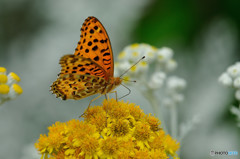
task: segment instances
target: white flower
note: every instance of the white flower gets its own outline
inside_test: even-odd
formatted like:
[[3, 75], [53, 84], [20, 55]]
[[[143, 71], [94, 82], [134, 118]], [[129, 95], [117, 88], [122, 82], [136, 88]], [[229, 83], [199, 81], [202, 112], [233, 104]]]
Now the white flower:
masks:
[[240, 89], [239, 89], [235, 92], [235, 96], [238, 101], [240, 101]]
[[223, 72], [225, 73], [220, 74], [222, 75], [220, 76], [218, 81], [224, 85], [227, 86], [231, 86], [232, 84], [232, 78], [228, 75], [230, 74]]
[[20, 81], [20, 77], [15, 73], [14, 72], [10, 72], [8, 75], [8, 83], [7, 81], [8, 85], [12, 85], [14, 83], [18, 83]]
[[142, 58], [144, 56], [146, 57], [144, 61], [151, 62], [155, 59], [155, 53], [156, 49], [150, 45], [146, 44], [139, 44], [135, 43], [137, 44], [133, 44], [124, 48], [123, 52], [120, 53], [118, 58], [120, 59], [118, 60], [125, 59], [123, 60], [128, 60], [129, 62], [134, 63], [138, 60]]
[[135, 65], [134, 67], [133, 65], [129, 71], [130, 74], [134, 76], [135, 76], [139, 75], [140, 71], [141, 71], [139, 67], [140, 66]]
[[234, 80], [233, 84], [235, 88], [240, 88], [240, 76], [238, 77]]
[[10, 88], [9, 95], [10, 99], [14, 99], [15, 98], [21, 94], [22, 94], [23, 90], [22, 89], [18, 84], [14, 83], [15, 84], [12, 84]]
[[183, 90], [186, 86], [186, 81], [184, 79], [174, 76], [170, 77], [169, 77], [167, 81], [167, 88], [171, 90]]
[[121, 51], [123, 52], [120, 52], [118, 56], [118, 60], [123, 61], [124, 60], [128, 60], [129, 54], [128, 55], [126, 51]]
[[177, 62], [175, 60], [171, 59], [172, 60], [167, 61], [166, 66], [166, 71], [170, 72], [171, 71], [175, 70], [177, 66]]
[[143, 56], [145, 56], [145, 61], [148, 63], [150, 63], [154, 61], [156, 56], [156, 51], [158, 50], [150, 45], [146, 44], [139, 44], [139, 50], [138, 50], [140, 54], [140, 55], [139, 59], [140, 58]]
[[149, 63], [153, 62], [155, 59], [156, 55], [155, 50], [151, 49], [152, 50], [148, 50], [146, 53], [145, 57], [145, 61], [147, 61]]
[[236, 76], [240, 76], [240, 64], [239, 63], [235, 63], [237, 64], [231, 66], [227, 69], [227, 73], [233, 78], [238, 77]]
[[138, 62], [140, 63], [136, 65], [142, 73], [144, 73], [148, 70], [149, 66], [147, 62], [145, 61], [140, 61], [142, 62]]
[[144, 48], [140, 47], [142, 45], [140, 44], [139, 44], [135, 43], [137, 44], [133, 44], [129, 46], [128, 46], [124, 49], [124, 53], [125, 51], [127, 55], [128, 53], [129, 58], [128, 56], [128, 60], [131, 62], [134, 62], [141, 58], [141, 57], [145, 55], [143, 55], [144, 51]]
[[154, 73], [150, 79], [150, 80], [148, 84], [149, 88], [153, 89], [157, 89], [161, 87], [162, 87], [163, 84], [166, 77], [166, 74], [163, 72], [158, 72]]
[[122, 73], [131, 67], [131, 64], [127, 61], [123, 61], [121, 62], [117, 65], [116, 65], [120, 72], [122, 72]]
[[167, 47], [164, 47], [160, 49], [157, 51], [157, 58], [159, 62], [166, 62], [170, 60], [172, 58], [173, 54], [173, 50]]

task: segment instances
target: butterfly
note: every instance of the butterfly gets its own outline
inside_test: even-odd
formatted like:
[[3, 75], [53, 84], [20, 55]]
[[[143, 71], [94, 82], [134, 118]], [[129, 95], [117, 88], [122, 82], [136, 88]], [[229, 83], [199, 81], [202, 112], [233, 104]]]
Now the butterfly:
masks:
[[65, 55], [61, 58], [59, 63], [62, 68], [59, 74], [57, 79], [51, 86], [51, 90], [56, 96], [64, 100], [71, 99], [77, 100], [96, 94], [106, 94], [114, 90], [118, 86], [122, 83], [122, 79], [119, 77], [114, 77], [114, 65], [113, 54], [109, 37], [104, 27], [98, 19], [92, 16], [86, 19], [83, 24], [81, 30], [80, 41], [79, 41], [74, 54]]

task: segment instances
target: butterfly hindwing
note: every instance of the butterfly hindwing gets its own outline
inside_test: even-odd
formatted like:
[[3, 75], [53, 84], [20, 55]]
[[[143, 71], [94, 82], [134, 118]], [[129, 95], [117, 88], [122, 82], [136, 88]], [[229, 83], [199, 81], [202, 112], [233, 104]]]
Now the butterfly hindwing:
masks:
[[98, 93], [102, 93], [102, 92], [104, 89], [106, 84], [106, 80], [104, 78], [87, 75], [70, 74], [66, 74], [61, 76], [52, 84], [51, 89], [51, 90], [57, 97], [61, 97], [64, 100], [69, 99], [73, 99], [78, 100], [89, 96]]
[[110, 78], [108, 77], [113, 77], [114, 66], [113, 61], [113, 55], [110, 40], [105, 29], [101, 23], [97, 18], [93, 17], [88, 17], [83, 24], [81, 30], [80, 41], [79, 41], [76, 49], [74, 54], [80, 56], [81, 56], [92, 59], [92, 60], [103, 68], [107, 74], [106, 79]]

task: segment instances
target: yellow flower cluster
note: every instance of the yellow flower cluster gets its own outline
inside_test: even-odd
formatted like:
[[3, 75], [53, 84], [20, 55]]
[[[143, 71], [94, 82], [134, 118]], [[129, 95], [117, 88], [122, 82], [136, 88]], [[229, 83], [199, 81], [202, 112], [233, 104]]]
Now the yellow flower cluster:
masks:
[[83, 116], [85, 121], [80, 121], [76, 119], [71, 120], [65, 123], [56, 122], [55, 124], [48, 128], [49, 130], [48, 135], [40, 135], [40, 137], [36, 143], [35, 146], [42, 155], [42, 158], [57, 159], [80, 159], [84, 158], [89, 159], [161, 159], [167, 159], [171, 156], [178, 159], [176, 152], [179, 148], [179, 144], [163, 131], [160, 127], [160, 121], [156, 118], [150, 115], [145, 115], [141, 109], [133, 104], [126, 103], [122, 101], [118, 102], [113, 99], [109, 100], [104, 100], [103, 105], [90, 108], [86, 110]]
[[7, 101], [15, 98], [15, 97], [19, 95], [23, 92], [21, 87], [17, 84], [20, 80], [19, 76], [13, 72], [10, 72], [7, 76], [6, 71], [7, 71], [6, 68], [2, 67], [0, 67], [0, 104], [1, 104]]

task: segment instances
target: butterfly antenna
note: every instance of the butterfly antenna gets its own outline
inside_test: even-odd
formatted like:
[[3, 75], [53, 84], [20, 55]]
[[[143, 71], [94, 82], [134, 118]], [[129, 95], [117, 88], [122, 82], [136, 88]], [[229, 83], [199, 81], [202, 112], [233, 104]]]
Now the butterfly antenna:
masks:
[[120, 85], [124, 86], [127, 90], [128, 89], [129, 92], [125, 95], [117, 99], [121, 99], [127, 96], [131, 93], [131, 90], [126, 86], [122, 84]]
[[136, 65], [142, 60], [146, 57], [144, 56], [140, 59], [133, 65], [128, 69], [121, 75], [119, 76], [120, 78], [125, 74], [132, 68]]

